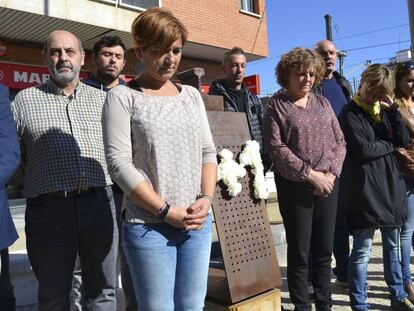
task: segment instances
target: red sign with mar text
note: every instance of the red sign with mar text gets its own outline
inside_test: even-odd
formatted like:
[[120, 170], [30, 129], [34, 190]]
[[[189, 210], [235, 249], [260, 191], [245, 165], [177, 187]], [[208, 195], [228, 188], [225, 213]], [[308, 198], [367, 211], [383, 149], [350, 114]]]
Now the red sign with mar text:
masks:
[[[41, 67], [25, 65], [6, 63], [0, 62], [0, 83], [1, 83], [7, 86], [11, 89], [24, 89], [29, 87], [36, 86], [45, 82], [49, 79], [49, 73], [47, 67]], [[85, 79], [89, 76], [89, 72], [81, 72], [80, 75], [81, 79]]]

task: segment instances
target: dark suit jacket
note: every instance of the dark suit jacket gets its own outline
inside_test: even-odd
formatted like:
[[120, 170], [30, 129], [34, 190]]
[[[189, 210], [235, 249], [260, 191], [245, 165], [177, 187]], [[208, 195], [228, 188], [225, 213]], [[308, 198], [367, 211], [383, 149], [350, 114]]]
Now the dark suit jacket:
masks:
[[19, 165], [20, 157], [20, 153], [18, 140], [16, 132], [16, 127], [10, 107], [9, 94], [7, 87], [0, 84], [0, 250], [9, 247], [18, 237], [15, 227], [12, 220], [9, 208], [6, 190], [6, 184]]

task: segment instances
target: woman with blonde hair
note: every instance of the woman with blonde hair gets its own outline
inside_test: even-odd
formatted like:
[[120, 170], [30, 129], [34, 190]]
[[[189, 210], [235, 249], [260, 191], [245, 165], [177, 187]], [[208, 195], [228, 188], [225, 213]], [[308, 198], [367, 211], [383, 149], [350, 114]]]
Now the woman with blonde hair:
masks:
[[[263, 129], [265, 149], [272, 160], [278, 194], [279, 206], [285, 227], [288, 247], [287, 264], [287, 277], [291, 301], [297, 310], [312, 310], [308, 290], [308, 281], [309, 263], [312, 268], [311, 278], [314, 291], [316, 311], [326, 311], [331, 309], [331, 262], [338, 195], [338, 178], [341, 172], [343, 160], [345, 156], [345, 142], [335, 114], [328, 100], [311, 92], [312, 86], [324, 77], [325, 65], [320, 55], [311, 49], [295, 48], [282, 56], [276, 68], [277, 81], [285, 90], [275, 94], [265, 108], [263, 119]], [[310, 251], [312, 255], [309, 262]]]
[[201, 95], [195, 88], [170, 81], [178, 69], [187, 35], [186, 27], [169, 11], [161, 8], [152, 8], [140, 14], [133, 23], [132, 27], [136, 56], [144, 68], [141, 74], [128, 86], [117, 86], [108, 93], [103, 112], [104, 140], [109, 172], [112, 178], [125, 192], [122, 241], [130, 269], [139, 308], [144, 311], [194, 311], [202, 310], [206, 293], [212, 230], [209, 211], [216, 184], [216, 152]]
[[399, 260], [399, 230], [404, 222], [407, 213], [406, 202], [405, 185], [398, 168], [393, 152], [395, 147], [404, 147], [408, 145], [409, 137], [398, 110], [392, 99], [394, 84], [394, 78], [390, 69], [384, 65], [378, 64], [372, 64], [362, 73], [360, 90], [347, 105], [343, 107], [339, 118], [341, 126], [347, 145], [347, 153], [341, 179], [341, 194], [347, 213], [347, 222], [349, 230], [353, 237], [353, 246], [349, 261], [348, 275], [350, 302], [352, 310], [368, 310], [366, 284], [368, 263], [371, 253], [374, 234], [377, 227], [381, 230], [383, 250], [384, 275], [391, 295], [391, 310], [414, 310], [414, 307], [408, 299], [403, 287], [401, 267]]
[[410, 268], [410, 264], [412, 240], [414, 229], [414, 140], [414, 65], [413, 61], [398, 64], [394, 71], [395, 75], [395, 101], [398, 106], [403, 121], [406, 126], [410, 136], [410, 144], [405, 148], [401, 147], [396, 149], [395, 153], [399, 166], [401, 172], [404, 178], [407, 190], [407, 196], [408, 216], [402, 227], [400, 235], [401, 241], [401, 260], [403, 280], [405, 289], [411, 302], [414, 303], [414, 290]]

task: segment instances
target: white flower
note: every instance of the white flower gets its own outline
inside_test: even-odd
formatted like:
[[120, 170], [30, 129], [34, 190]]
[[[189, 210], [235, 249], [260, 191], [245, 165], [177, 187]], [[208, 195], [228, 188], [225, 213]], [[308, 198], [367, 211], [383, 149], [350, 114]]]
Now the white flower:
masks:
[[269, 194], [268, 192], [267, 185], [265, 181], [264, 175], [260, 176], [255, 175], [254, 186], [254, 194], [256, 198], [263, 199], [267, 199]]
[[240, 154], [239, 159], [240, 164], [244, 165], [245, 166], [251, 165], [253, 163], [252, 160], [253, 160], [250, 154], [246, 152], [247, 153], [242, 152], [244, 153]]
[[237, 182], [238, 178], [244, 177], [246, 173], [244, 167], [238, 164], [233, 159], [233, 153], [227, 149], [223, 149], [219, 154], [221, 158], [221, 162], [218, 166], [218, 172], [217, 177], [219, 182], [221, 179], [226, 186], [227, 186], [227, 190], [230, 196], [235, 197], [242, 189], [242, 185]]
[[230, 150], [226, 149], [223, 149], [219, 154], [222, 159], [226, 161], [227, 160], [231, 160], [233, 158], [233, 154]]
[[222, 181], [227, 187], [228, 194], [233, 197], [240, 193], [242, 189], [242, 184], [237, 181], [240, 178], [244, 177], [246, 174], [245, 166], [250, 166], [252, 172], [255, 176], [255, 179], [253, 183], [255, 197], [259, 199], [268, 199], [268, 191], [266, 185], [264, 173], [264, 166], [263, 166], [260, 154], [260, 146], [255, 140], [250, 140], [246, 142], [245, 147], [239, 157], [240, 164], [237, 164], [233, 159], [233, 153], [227, 149], [223, 149], [219, 154], [221, 158], [221, 162], [218, 166], [218, 173], [217, 175], [218, 181]]
[[252, 173], [256, 176], [258, 176], [263, 175], [264, 178], [264, 168], [264, 167], [262, 163], [260, 162], [261, 163], [256, 163], [251, 166], [253, 166], [252, 171]]
[[242, 184], [237, 182], [236, 183], [230, 184], [228, 187], [228, 192], [230, 196], [234, 197], [240, 193], [242, 189]]
[[247, 141], [242, 153], [239, 157], [240, 163], [246, 166], [251, 166], [251, 170], [255, 177], [254, 184], [253, 182], [254, 188], [254, 194], [256, 198], [261, 199], [268, 199], [268, 191], [266, 185], [264, 173], [264, 167], [261, 159], [260, 152], [260, 147], [259, 143], [253, 140]]

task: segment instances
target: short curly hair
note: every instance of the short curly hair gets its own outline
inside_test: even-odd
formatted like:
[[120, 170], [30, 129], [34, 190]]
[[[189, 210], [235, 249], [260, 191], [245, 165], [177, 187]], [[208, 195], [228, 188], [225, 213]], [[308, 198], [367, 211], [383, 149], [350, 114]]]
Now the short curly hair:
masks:
[[114, 47], [119, 46], [123, 49], [124, 53], [124, 58], [126, 58], [127, 53], [127, 49], [125, 45], [122, 41], [120, 37], [116, 36], [104, 36], [94, 44], [93, 49], [93, 53], [95, 57], [98, 57], [99, 53], [103, 47]]
[[296, 47], [291, 50], [287, 53], [283, 54], [280, 60], [275, 69], [275, 75], [278, 83], [282, 88], [287, 88], [289, 84], [289, 76], [292, 70], [297, 72], [302, 73], [309, 69], [313, 68], [315, 75], [315, 85], [320, 83], [325, 73], [325, 63], [321, 56], [315, 51], [311, 49]]

